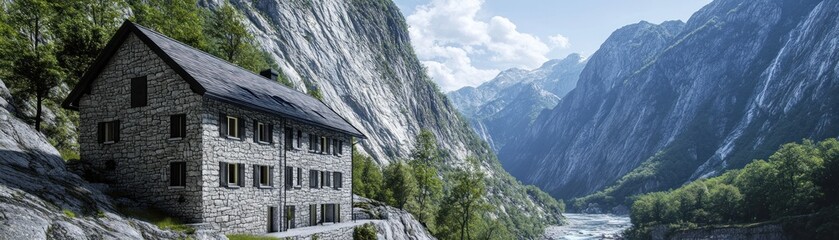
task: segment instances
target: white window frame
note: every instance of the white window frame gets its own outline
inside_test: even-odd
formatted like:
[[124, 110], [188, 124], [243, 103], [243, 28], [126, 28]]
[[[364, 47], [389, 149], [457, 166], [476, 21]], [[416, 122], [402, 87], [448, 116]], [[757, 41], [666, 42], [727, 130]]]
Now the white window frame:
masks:
[[268, 130], [265, 124], [261, 122], [257, 122], [257, 134], [257, 140], [261, 143], [267, 143], [269, 142], [268, 135]]
[[[259, 165], [259, 175], [260, 173], [259, 186], [262, 187], [271, 187], [270, 171], [270, 167], [265, 165]], [[265, 180], [265, 182], [262, 181]]]
[[231, 116], [227, 116], [227, 137], [234, 138], [240, 138], [239, 127], [239, 119], [236, 117]]
[[227, 169], [228, 173], [227, 174], [227, 181], [228, 187], [238, 187], [239, 185], [239, 164], [231, 163], [229, 163]]

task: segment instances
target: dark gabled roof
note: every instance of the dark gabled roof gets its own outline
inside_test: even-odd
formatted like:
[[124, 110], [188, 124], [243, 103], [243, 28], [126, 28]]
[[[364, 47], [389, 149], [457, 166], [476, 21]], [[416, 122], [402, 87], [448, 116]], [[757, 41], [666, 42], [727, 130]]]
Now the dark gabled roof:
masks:
[[64, 108], [78, 110], [78, 99], [86, 93], [92, 82], [100, 73], [120, 46], [131, 33], [135, 34], [189, 84], [192, 91], [205, 97], [250, 109], [280, 116], [345, 133], [357, 137], [364, 138], [363, 134], [320, 100], [249, 71], [139, 25], [126, 20], [85, 74], [79, 83], [62, 104]]

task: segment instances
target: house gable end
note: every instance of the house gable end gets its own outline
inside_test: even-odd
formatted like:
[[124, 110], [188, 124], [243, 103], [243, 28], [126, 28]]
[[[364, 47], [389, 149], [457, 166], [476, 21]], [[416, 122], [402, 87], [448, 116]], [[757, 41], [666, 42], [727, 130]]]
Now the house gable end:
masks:
[[98, 77], [119, 49], [126, 41], [130, 35], [134, 34], [148, 47], [170, 67], [177, 73], [190, 85], [190, 89], [197, 94], [202, 95], [206, 92], [205, 88], [179, 65], [148, 37], [133, 24], [126, 20], [114, 35], [87, 70], [81, 79], [62, 104], [63, 108], [74, 110], [78, 110], [78, 104], [82, 95], [88, 93], [94, 80]]

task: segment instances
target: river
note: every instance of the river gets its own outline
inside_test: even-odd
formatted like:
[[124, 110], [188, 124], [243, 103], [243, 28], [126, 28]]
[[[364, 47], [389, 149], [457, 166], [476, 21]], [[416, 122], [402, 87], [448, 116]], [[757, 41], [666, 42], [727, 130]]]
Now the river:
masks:
[[545, 232], [545, 239], [558, 240], [603, 239], [616, 239], [623, 231], [631, 226], [630, 220], [628, 216], [624, 216], [604, 214], [579, 214], [567, 213], [563, 214], [569, 223], [562, 226], [549, 226]]

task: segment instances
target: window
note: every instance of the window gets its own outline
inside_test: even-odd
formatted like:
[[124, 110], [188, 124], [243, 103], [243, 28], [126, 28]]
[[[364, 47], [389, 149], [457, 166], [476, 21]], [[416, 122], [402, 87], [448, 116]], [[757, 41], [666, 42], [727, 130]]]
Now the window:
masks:
[[340, 222], [340, 205], [338, 204], [321, 204], [321, 218], [322, 222], [331, 222], [336, 223]]
[[319, 172], [316, 170], [310, 170], [309, 177], [309, 184], [310, 188], [318, 188], [319, 186]]
[[294, 148], [294, 143], [293, 145], [294, 138], [293, 133], [294, 135], [294, 132], [292, 128], [288, 128], [288, 127], [284, 129], [284, 141], [285, 149], [290, 150]]
[[239, 138], [238, 123], [238, 118], [230, 116], [227, 116], [226, 121], [227, 119], [227, 126], [228, 130], [227, 131], [227, 135], [228, 137]]
[[342, 180], [343, 182], [342, 173], [340, 172], [333, 172], [332, 177], [333, 175], [333, 185], [334, 189], [338, 190], [338, 189], [342, 188]]
[[297, 149], [303, 148], [303, 131], [299, 130], [297, 130]]
[[323, 186], [326, 187], [331, 187], [332, 185], [332, 172], [325, 171], [327, 172], [323, 172], [323, 178], [325, 182], [324, 182]]
[[300, 130], [297, 131], [296, 140], [297, 140], [296, 145], [297, 149], [303, 148], [302, 147], [302, 131]]
[[119, 128], [120, 124], [119, 120], [113, 120], [115, 121], [103, 122], [98, 123], [98, 143], [114, 143], [119, 141]]
[[170, 162], [170, 174], [169, 179], [170, 183], [169, 186], [178, 187], [182, 187], [186, 184], [185, 180], [186, 176], [186, 162]]
[[342, 153], [342, 146], [341, 148], [342, 143], [341, 141], [337, 139], [333, 139], [332, 143], [333, 145], [333, 155], [336, 156], [340, 156]]
[[329, 142], [328, 138], [324, 137], [320, 137], [319, 148], [319, 152], [323, 154], [328, 154], [328, 147]]
[[170, 138], [181, 138], [185, 137], [186, 133], [186, 115], [184, 114], [179, 114], [177, 115], [171, 115], [170, 118]]
[[254, 187], [273, 187], [273, 167], [262, 165], [254, 165]]
[[148, 93], [147, 84], [147, 80], [146, 75], [142, 77], [131, 78], [130, 89], [130, 103], [132, 108], [146, 106], [147, 104], [147, 91]]
[[318, 138], [317, 136], [313, 134], [309, 134], [309, 150], [312, 151], [317, 151], [318, 147], [317, 148], [318, 142]]
[[234, 138], [239, 138], [239, 140], [244, 140], [245, 130], [245, 123], [244, 118], [241, 118], [224, 114], [219, 114], [219, 132], [221, 137]]
[[291, 205], [287, 205], [286, 207], [285, 205], [285, 212], [284, 217], [285, 215], [285, 223], [284, 225], [286, 229], [294, 228], [296, 227], [296, 223], [295, 219], [296, 211], [295, 206]]
[[239, 164], [220, 162], [220, 185], [226, 187], [244, 187], [244, 164]]
[[313, 204], [310, 204], [309, 207], [309, 214], [310, 218], [309, 225], [312, 226], [316, 225], [318, 224], [317, 205]]
[[294, 168], [292, 167], [285, 167], [284, 180], [284, 184], [286, 188], [289, 188], [293, 186], [293, 174]]
[[255, 120], [253, 121], [254, 125], [254, 142], [269, 143], [273, 143], [272, 139], [272, 135], [273, 127], [271, 124], [266, 124]]

